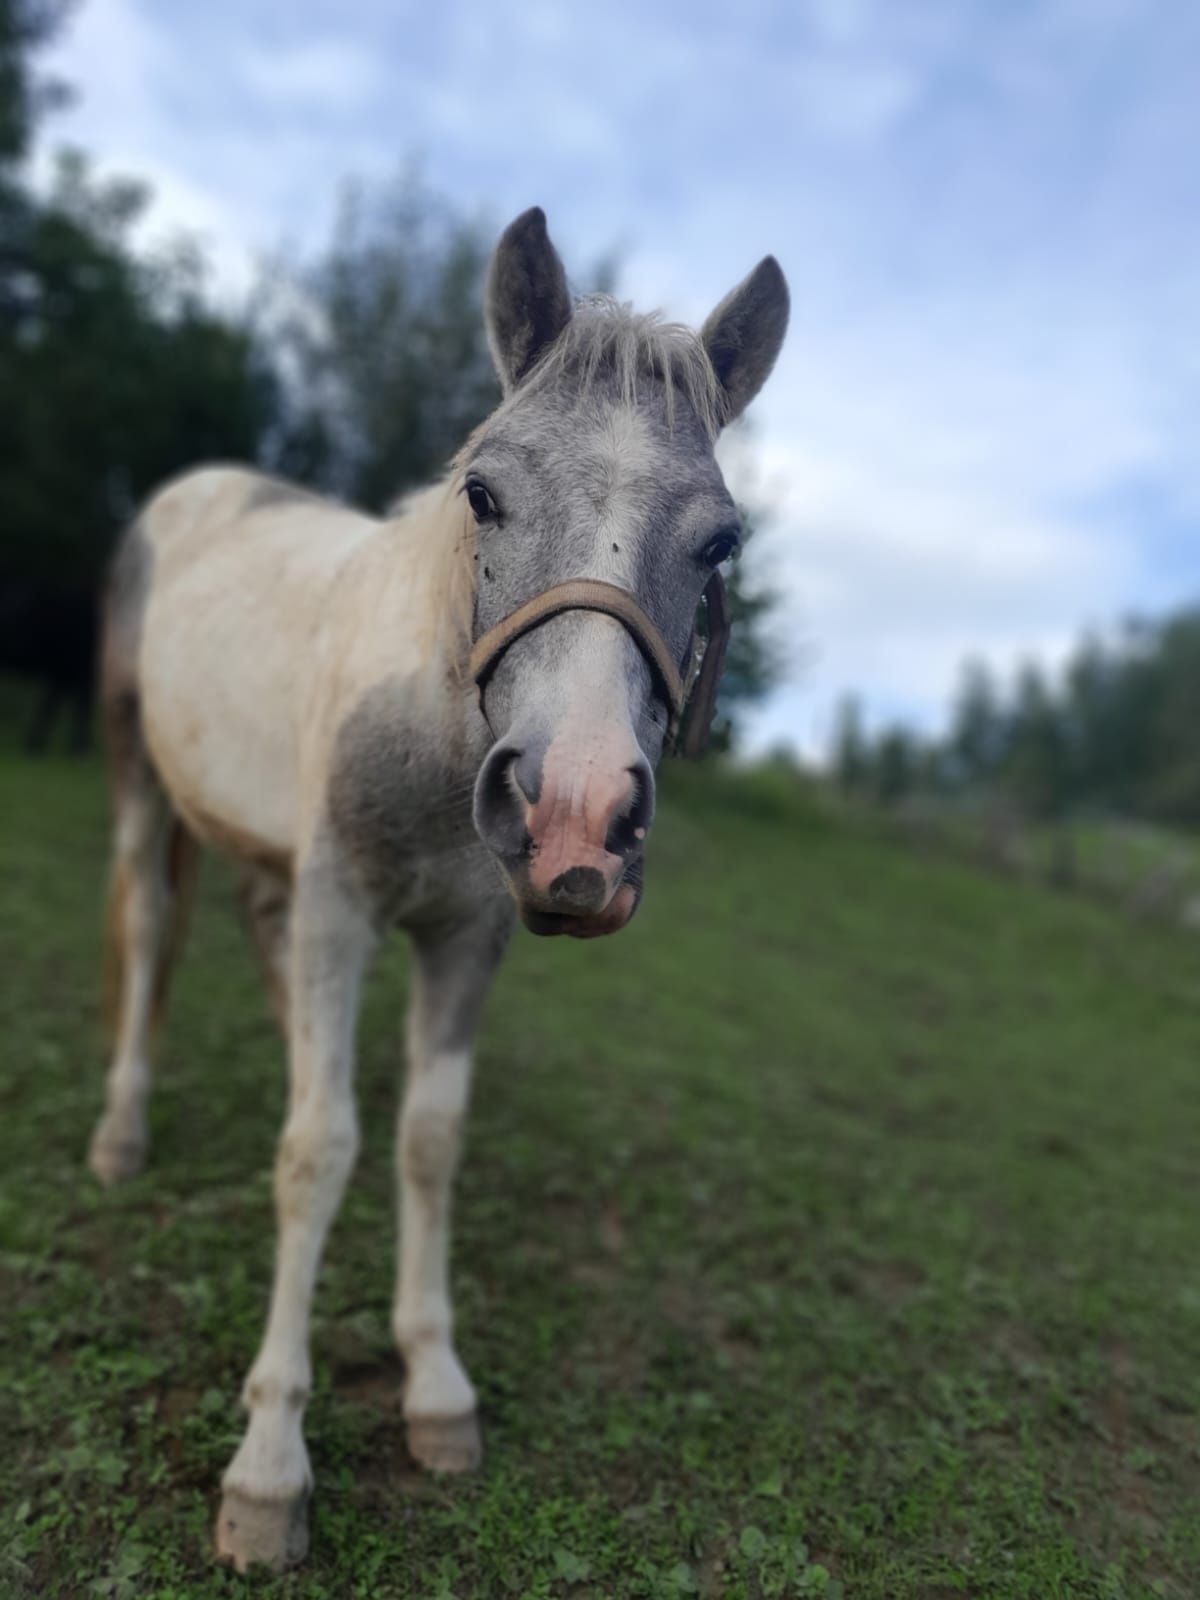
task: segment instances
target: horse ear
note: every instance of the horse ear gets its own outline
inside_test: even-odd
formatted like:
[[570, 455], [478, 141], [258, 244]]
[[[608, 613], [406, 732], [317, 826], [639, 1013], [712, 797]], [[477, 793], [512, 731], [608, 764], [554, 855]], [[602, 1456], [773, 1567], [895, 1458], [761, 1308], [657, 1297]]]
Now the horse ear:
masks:
[[726, 400], [725, 422], [735, 419], [756, 396], [772, 370], [785, 336], [789, 313], [789, 291], [782, 271], [774, 256], [767, 256], [713, 311], [702, 328], [701, 338]]
[[510, 393], [529, 372], [538, 359], [565, 328], [573, 313], [563, 265], [547, 234], [545, 213], [535, 206], [518, 216], [506, 229], [497, 246], [489, 268], [485, 296], [485, 318], [491, 355], [505, 394]]

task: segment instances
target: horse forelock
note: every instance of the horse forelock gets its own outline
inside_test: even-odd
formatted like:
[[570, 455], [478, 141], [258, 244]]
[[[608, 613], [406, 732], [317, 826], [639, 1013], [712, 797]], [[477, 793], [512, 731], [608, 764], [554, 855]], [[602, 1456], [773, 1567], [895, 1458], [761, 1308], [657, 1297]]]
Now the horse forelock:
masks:
[[578, 301], [569, 323], [500, 409], [501, 414], [525, 398], [551, 389], [584, 399], [600, 387], [631, 408], [638, 404], [639, 384], [658, 379], [662, 384], [668, 424], [673, 424], [678, 398], [682, 396], [711, 440], [715, 440], [725, 422], [723, 391], [699, 335], [686, 325], [664, 321], [659, 312], [640, 313], [607, 295], [591, 295]]

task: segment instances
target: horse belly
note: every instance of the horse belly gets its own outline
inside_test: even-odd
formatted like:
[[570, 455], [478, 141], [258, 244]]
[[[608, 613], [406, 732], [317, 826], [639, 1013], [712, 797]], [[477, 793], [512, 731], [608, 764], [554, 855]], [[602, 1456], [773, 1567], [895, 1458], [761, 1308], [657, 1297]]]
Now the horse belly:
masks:
[[272, 625], [271, 606], [256, 606], [251, 595], [224, 593], [216, 605], [213, 584], [220, 579], [219, 561], [195, 575], [201, 581], [183, 582], [152, 600], [147, 611], [141, 655], [142, 698], [146, 735], [151, 755], [177, 808], [201, 838], [241, 855], [269, 859], [291, 858], [295, 845], [299, 759], [296, 696], [297, 663]]

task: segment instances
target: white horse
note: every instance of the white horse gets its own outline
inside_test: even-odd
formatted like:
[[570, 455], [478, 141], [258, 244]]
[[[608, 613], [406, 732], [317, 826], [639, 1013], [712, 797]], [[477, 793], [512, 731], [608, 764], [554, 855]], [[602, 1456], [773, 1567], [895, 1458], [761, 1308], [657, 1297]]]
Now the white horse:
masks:
[[249, 1427], [224, 1477], [217, 1551], [236, 1564], [292, 1565], [305, 1554], [311, 1473], [301, 1425], [310, 1387], [308, 1321], [321, 1250], [359, 1148], [352, 1084], [358, 994], [373, 947], [389, 927], [403, 925], [414, 945], [407, 1085], [397, 1133], [400, 1247], [392, 1327], [407, 1368], [404, 1405], [411, 1454], [432, 1470], [465, 1470], [481, 1458], [475, 1392], [454, 1349], [447, 1275], [450, 1192], [469, 1089], [472, 1039], [516, 911], [534, 932], [590, 936], [619, 930], [636, 909], [654, 800], [653, 770], [681, 705], [694, 617], [705, 582], [738, 545], [738, 517], [712, 453], [716, 434], [751, 401], [772, 368], [786, 329], [789, 296], [778, 263], [767, 257], [695, 333], [596, 299], [572, 305], [562, 265], [535, 207], [503, 233], [489, 270], [484, 317], [504, 401], [463, 447], [448, 476], [380, 521], [237, 467], [198, 469], [160, 491], [122, 541], [107, 597], [101, 686], [116, 805], [110, 936], [116, 1003], [116, 1047], [89, 1164], [104, 1183], [136, 1173], [145, 1157], [152, 1024], [165, 989], [198, 841], [230, 851], [243, 866], [249, 910], [290, 1050], [290, 1102], [276, 1158], [277, 1254], [267, 1331], [243, 1388]]

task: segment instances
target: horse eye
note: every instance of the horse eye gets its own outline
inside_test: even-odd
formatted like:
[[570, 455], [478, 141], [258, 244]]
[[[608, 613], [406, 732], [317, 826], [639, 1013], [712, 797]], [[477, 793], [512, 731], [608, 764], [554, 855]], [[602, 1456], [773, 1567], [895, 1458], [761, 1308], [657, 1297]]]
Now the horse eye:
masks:
[[470, 480], [465, 487], [469, 505], [473, 514], [478, 522], [494, 519], [498, 513], [495, 500], [480, 480]]
[[728, 530], [716, 536], [704, 550], [702, 559], [705, 565], [715, 569], [731, 558], [739, 548], [740, 542], [737, 532]]

